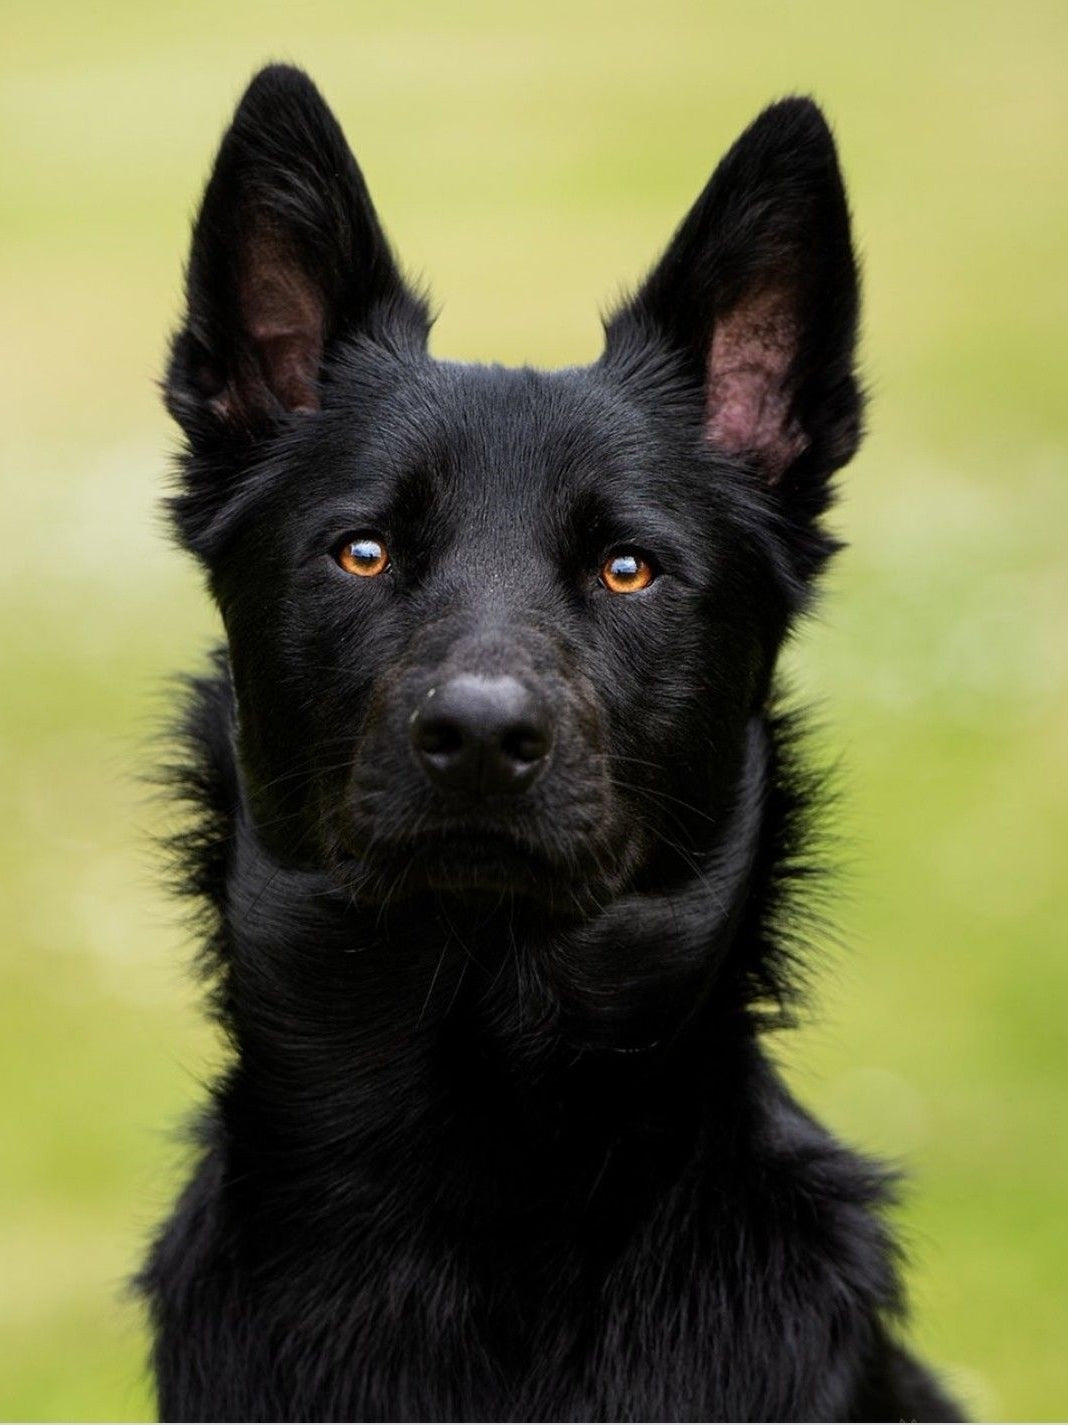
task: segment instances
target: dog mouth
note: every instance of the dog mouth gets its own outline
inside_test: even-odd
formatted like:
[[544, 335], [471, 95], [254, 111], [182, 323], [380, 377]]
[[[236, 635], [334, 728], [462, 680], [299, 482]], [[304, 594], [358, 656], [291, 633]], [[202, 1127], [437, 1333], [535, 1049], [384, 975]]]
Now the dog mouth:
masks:
[[503, 830], [461, 827], [443, 827], [393, 844], [373, 844], [363, 851], [345, 850], [339, 870], [360, 898], [387, 901], [408, 899], [426, 891], [462, 899], [515, 896], [536, 902], [548, 909], [577, 911], [595, 892], [592, 875], [583, 875], [579, 868]]

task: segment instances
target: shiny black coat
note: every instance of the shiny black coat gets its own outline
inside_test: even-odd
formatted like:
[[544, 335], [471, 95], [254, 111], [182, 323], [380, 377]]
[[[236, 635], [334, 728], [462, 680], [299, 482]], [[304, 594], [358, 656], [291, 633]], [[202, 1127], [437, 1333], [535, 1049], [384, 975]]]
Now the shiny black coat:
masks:
[[[426, 355], [426, 306], [400, 278], [352, 156], [314, 88], [298, 72], [275, 67], [255, 80], [221, 149], [193, 237], [186, 321], [175, 342], [166, 395], [189, 440], [172, 509], [180, 540], [204, 562], [229, 644], [192, 690], [175, 777], [191, 816], [173, 849], [201, 917], [204, 973], [233, 1054], [200, 1125], [201, 1160], [139, 1279], [152, 1314], [161, 1413], [168, 1419], [493, 1420], [955, 1419], [953, 1405], [895, 1341], [902, 1306], [882, 1173], [840, 1146], [792, 1100], [760, 1045], [763, 1031], [788, 1019], [808, 935], [817, 790], [772, 692], [776, 653], [834, 544], [820, 527], [832, 473], [855, 451], [861, 408], [853, 367], [858, 290], [832, 138], [814, 105], [797, 99], [771, 107], [733, 147], [638, 295], [608, 322], [604, 356], [590, 368], [553, 373], [448, 365]], [[411, 742], [419, 708], [457, 676], [522, 687], [545, 732], [545, 763], [517, 789], [435, 781]], [[388, 549], [388, 569], [354, 578], [338, 555], [360, 533]], [[647, 588], [613, 594], [603, 571], [621, 548], [649, 569]]]

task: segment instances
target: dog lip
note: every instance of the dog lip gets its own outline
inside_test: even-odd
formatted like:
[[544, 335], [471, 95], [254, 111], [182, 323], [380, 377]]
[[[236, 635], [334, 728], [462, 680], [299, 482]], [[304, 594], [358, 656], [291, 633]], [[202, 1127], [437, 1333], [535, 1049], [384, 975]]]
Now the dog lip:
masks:
[[442, 866], [455, 866], [462, 877], [465, 866], [475, 871], [487, 867], [512, 867], [530, 872], [547, 871], [551, 865], [548, 856], [508, 832], [499, 830], [467, 829], [456, 827], [432, 831], [408, 843], [405, 849], [416, 863], [434, 862]]
[[[373, 861], [383, 867], [404, 869], [404, 881], [410, 888], [421, 885], [440, 891], [496, 891], [535, 892], [549, 884], [568, 880], [565, 869], [554, 862], [548, 853], [520, 839], [506, 829], [447, 824], [430, 828], [416, 836], [378, 845], [372, 854]], [[366, 859], [352, 853], [354, 861]]]
[[425, 846], [453, 845], [460, 844], [477, 847], [510, 849], [520, 853], [538, 854], [531, 845], [509, 828], [501, 826], [450, 821], [431, 826], [410, 839], [407, 844], [413, 849]]

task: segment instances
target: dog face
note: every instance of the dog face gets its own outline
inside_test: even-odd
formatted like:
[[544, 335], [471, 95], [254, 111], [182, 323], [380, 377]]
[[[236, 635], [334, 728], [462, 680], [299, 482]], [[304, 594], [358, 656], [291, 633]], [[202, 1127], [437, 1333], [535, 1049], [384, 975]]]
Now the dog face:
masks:
[[388, 900], [427, 887], [465, 897], [525, 893], [557, 915], [580, 915], [629, 886], [669, 875], [713, 842], [735, 794], [747, 722], [764, 702], [779, 642], [832, 544], [818, 527], [831, 473], [854, 453], [860, 405], [852, 368], [857, 297], [845, 202], [829, 132], [811, 103], [789, 100], [766, 111], [728, 154], [642, 289], [607, 325], [605, 354], [592, 367], [554, 373], [454, 365], [428, 356], [426, 308], [400, 278], [356, 165], [332, 116], [303, 74], [273, 67], [254, 80], [222, 145], [193, 235], [186, 321], [174, 344], [167, 403], [189, 436], [181, 491], [172, 504], [181, 539], [204, 561], [227, 628], [239, 716], [239, 747], [250, 812], [264, 841], [287, 862], [323, 867], [358, 896]]

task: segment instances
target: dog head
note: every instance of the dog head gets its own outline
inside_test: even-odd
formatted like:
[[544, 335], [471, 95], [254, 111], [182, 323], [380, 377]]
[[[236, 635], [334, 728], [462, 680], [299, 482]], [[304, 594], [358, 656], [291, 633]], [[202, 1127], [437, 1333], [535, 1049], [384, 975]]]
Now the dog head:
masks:
[[607, 324], [604, 354], [592, 366], [552, 373], [452, 364], [427, 355], [427, 307], [401, 276], [343, 134], [310, 81], [296, 70], [273, 66], [254, 79], [223, 141], [195, 226], [187, 279], [187, 316], [175, 340], [166, 386], [168, 406], [188, 436], [180, 492], [171, 503], [181, 541], [204, 562], [227, 629], [237, 702], [239, 753], [250, 813], [264, 842], [287, 862], [320, 866], [360, 897], [387, 899], [423, 887], [464, 896], [518, 892], [561, 914], [576, 914], [677, 868], [716, 838], [736, 795], [748, 722], [764, 703], [779, 642], [833, 544], [819, 526], [832, 475], [856, 450], [861, 404], [853, 372], [858, 287], [834, 142], [812, 103], [791, 99], [768, 108], [727, 154], [644, 285]]

